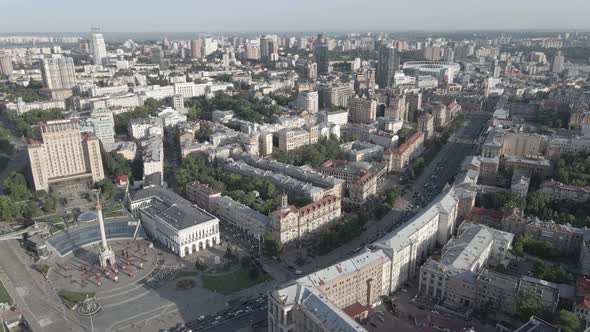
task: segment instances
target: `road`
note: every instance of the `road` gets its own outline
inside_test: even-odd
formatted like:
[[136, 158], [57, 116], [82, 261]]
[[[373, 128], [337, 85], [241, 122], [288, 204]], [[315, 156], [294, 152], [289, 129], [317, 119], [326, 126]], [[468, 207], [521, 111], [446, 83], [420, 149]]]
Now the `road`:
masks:
[[12, 297], [17, 308], [21, 310], [27, 320], [35, 331], [81, 331], [86, 330], [86, 327], [80, 325], [74, 313], [68, 309], [63, 310], [61, 301], [48, 283], [42, 278], [41, 274], [33, 270], [30, 266], [33, 262], [18, 249], [18, 243], [15, 241], [2, 241], [0, 244], [0, 265], [2, 273], [0, 277]]
[[[321, 256], [314, 257], [312, 262], [297, 268], [306, 273], [310, 273], [314, 271], [330, 265], [349, 257], [356, 248], [362, 247], [377, 240], [386, 233], [392, 231], [404, 222], [410, 219], [439, 194], [447, 184], [451, 183], [466, 156], [475, 154], [477, 147], [477, 140], [486, 123], [491, 118], [491, 113], [475, 112], [473, 113], [465, 113], [465, 118], [463, 126], [459, 127], [419, 177], [414, 182], [411, 189], [406, 191], [396, 204], [396, 208], [391, 210], [379, 220], [368, 223], [364, 232], [353, 240], [335, 250]], [[285, 264], [294, 265], [293, 261]]]

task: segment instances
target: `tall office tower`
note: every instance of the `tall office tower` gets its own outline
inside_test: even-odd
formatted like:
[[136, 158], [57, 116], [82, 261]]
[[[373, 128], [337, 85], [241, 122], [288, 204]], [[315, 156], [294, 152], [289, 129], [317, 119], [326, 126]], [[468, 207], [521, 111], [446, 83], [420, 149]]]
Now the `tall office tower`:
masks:
[[376, 115], [377, 103], [375, 100], [363, 98], [359, 98], [358, 95], [350, 98], [348, 107], [350, 108], [348, 118], [350, 122], [357, 123], [364, 123], [368, 124], [372, 123], [376, 121]]
[[95, 135], [87, 133], [81, 133], [77, 119], [73, 119], [48, 121], [40, 124], [41, 141], [30, 141], [27, 147], [32, 177], [35, 190], [48, 190], [50, 185], [56, 185], [60, 183], [68, 184], [74, 181], [85, 181], [91, 183], [98, 182], [104, 178], [104, 174], [99, 141]]
[[107, 57], [107, 53], [105, 44], [103, 36], [99, 29], [96, 28], [92, 28], [91, 36], [90, 41], [90, 49], [93, 56], [93, 60], [95, 65], [102, 65], [104, 61]]
[[490, 69], [493, 78], [497, 78], [500, 77], [501, 71], [501, 67], [499, 61], [496, 59], [494, 59], [491, 63], [491, 71]]
[[163, 58], [164, 60], [164, 55], [163, 50], [161, 46], [153, 46], [150, 48], [151, 58], [151, 62], [159, 65]]
[[70, 89], [74, 87], [76, 83], [76, 79], [73, 59], [68, 57], [61, 57], [63, 58], [47, 59], [42, 60], [41, 72], [43, 81], [44, 87], [50, 90]]
[[13, 70], [13, 66], [11, 58], [11, 56], [7, 54], [0, 54], [0, 75], [4, 75], [8, 76], [12, 74]]
[[264, 36], [260, 37], [260, 59], [263, 61], [270, 61], [272, 52], [273, 44], [273, 43], [272, 39], [268, 36]]
[[378, 53], [378, 60], [376, 76], [376, 81], [379, 86], [379, 88], [383, 89], [389, 87], [393, 85], [394, 76], [397, 64], [396, 58], [396, 52], [394, 47], [382, 43], [379, 48]]
[[203, 49], [203, 40], [201, 39], [193, 39], [195, 40], [191, 40], [191, 57], [194, 59], [199, 59], [203, 58], [202, 47]]
[[314, 42], [314, 47], [313, 52], [315, 57], [315, 61], [317, 65], [317, 70], [318, 74], [328, 74], [329, 70], [329, 59], [328, 54], [329, 48], [326, 42], [325, 35], [318, 34], [317, 38]]
[[564, 70], [564, 66], [565, 58], [562, 52], [563, 51], [558, 51], [558, 53], [554, 56], [551, 68], [552, 73], [562, 73]]

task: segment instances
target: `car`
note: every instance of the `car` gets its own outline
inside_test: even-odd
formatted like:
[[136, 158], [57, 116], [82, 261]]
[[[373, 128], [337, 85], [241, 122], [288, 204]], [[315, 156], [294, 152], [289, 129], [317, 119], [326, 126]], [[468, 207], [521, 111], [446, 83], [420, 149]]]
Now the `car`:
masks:
[[216, 321], [222, 319], [222, 316], [217, 316], [215, 319]]
[[371, 322], [370, 325], [374, 327], [378, 327], [377, 326], [375, 323]]
[[403, 288], [400, 290], [404, 293], [407, 293], [409, 291], [405, 288]]
[[205, 317], [206, 316], [202, 315], [200, 316], [199, 316], [197, 320], [200, 321], [204, 319]]

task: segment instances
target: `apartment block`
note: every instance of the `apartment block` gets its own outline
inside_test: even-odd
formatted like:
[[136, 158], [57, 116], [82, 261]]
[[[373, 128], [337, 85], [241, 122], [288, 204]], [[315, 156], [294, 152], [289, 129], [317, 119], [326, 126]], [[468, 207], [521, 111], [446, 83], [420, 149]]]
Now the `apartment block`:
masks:
[[401, 172], [408, 166], [410, 161], [420, 154], [423, 148], [424, 142], [424, 135], [422, 131], [418, 131], [396, 148], [388, 149], [384, 151], [384, 159], [390, 172]]

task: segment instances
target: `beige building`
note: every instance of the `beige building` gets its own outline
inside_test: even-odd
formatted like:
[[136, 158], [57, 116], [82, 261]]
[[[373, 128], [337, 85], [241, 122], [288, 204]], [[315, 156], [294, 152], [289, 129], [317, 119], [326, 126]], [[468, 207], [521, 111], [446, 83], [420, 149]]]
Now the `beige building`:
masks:
[[94, 183], [104, 179], [104, 173], [99, 141], [97, 137], [88, 133], [81, 134], [77, 120], [54, 120], [40, 124], [41, 141], [30, 141], [27, 147], [31, 170], [34, 190], [49, 190], [50, 186], [60, 183], [65, 184], [72, 182], [83, 180]]
[[76, 85], [76, 77], [73, 59], [68, 57], [61, 57], [63, 58], [49, 59], [43, 59], [41, 66], [41, 70], [44, 87], [50, 90], [71, 89]]
[[457, 200], [452, 189], [436, 197], [431, 205], [410, 220], [372, 244], [373, 250], [367, 249], [346, 260], [296, 280], [291, 284], [281, 287], [269, 295], [268, 318], [270, 332], [302, 331], [367, 331], [356, 319], [380, 303], [380, 297], [398, 289], [407, 281], [413, 278], [420, 263], [426, 259], [437, 243], [445, 243], [454, 230], [457, 208]]
[[317, 235], [317, 231], [330, 225], [335, 221], [339, 219], [341, 215], [341, 201], [338, 197], [331, 195], [326, 196], [321, 199], [299, 208], [287, 203], [287, 195], [283, 194], [281, 202], [281, 207], [270, 214], [271, 221], [269, 231], [275, 239], [286, 245], [293, 244], [300, 244], [299, 241], [304, 239], [311, 235]]
[[319, 109], [319, 100], [317, 91], [306, 91], [304, 92], [300, 92], [298, 96], [296, 102], [296, 106], [309, 113], [317, 113]]
[[434, 122], [433, 117], [430, 113], [426, 112], [425, 113], [421, 115], [418, 119], [418, 130], [422, 131], [424, 134], [424, 139], [427, 140], [432, 139], [434, 136]]
[[273, 134], [271, 133], [260, 133], [258, 137], [259, 141], [259, 151], [262, 156], [264, 156], [271, 155], [273, 151]]
[[544, 148], [544, 137], [541, 135], [532, 133], [506, 132], [504, 136], [502, 150], [502, 155], [507, 156], [513, 156], [530, 157], [541, 156]]
[[310, 126], [305, 128], [299, 129], [284, 129], [278, 132], [279, 140], [279, 149], [284, 151], [288, 151], [293, 150], [306, 145], [313, 144], [317, 143], [319, 139], [319, 126]]
[[410, 161], [416, 157], [422, 151], [424, 143], [424, 135], [422, 131], [417, 131], [417, 132], [396, 148], [386, 150], [384, 154], [384, 159], [390, 172], [401, 172], [408, 166]]
[[377, 190], [377, 184], [381, 182], [385, 174], [385, 168], [379, 164], [375, 165], [365, 162], [353, 162], [338, 160], [326, 160], [320, 167], [319, 171], [323, 174], [329, 175], [338, 179], [345, 180], [346, 189], [348, 193], [347, 200], [351, 203], [359, 205], [365, 202], [366, 199], [376, 194]]
[[351, 97], [348, 103], [349, 105], [349, 111], [348, 120], [353, 123], [364, 123], [368, 124], [372, 123], [376, 121], [376, 117], [377, 101], [370, 99], [356, 97]]

